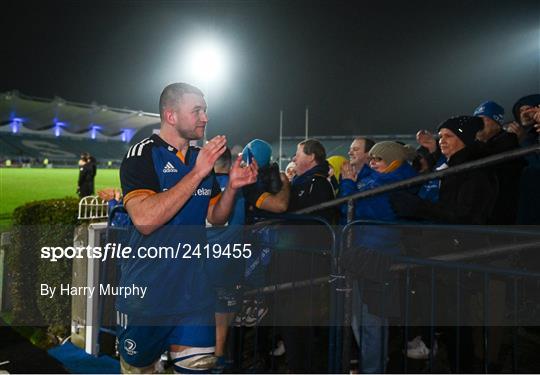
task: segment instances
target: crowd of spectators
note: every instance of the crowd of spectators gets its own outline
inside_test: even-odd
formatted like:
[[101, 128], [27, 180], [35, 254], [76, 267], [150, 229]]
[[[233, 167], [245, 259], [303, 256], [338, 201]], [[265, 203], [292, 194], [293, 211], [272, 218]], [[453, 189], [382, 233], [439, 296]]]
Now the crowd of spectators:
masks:
[[[247, 216], [256, 217], [257, 212], [294, 212], [303, 208], [408, 179], [426, 173], [448, 169], [469, 162], [524, 147], [538, 145], [540, 132], [540, 95], [529, 95], [518, 100], [512, 109], [513, 121], [504, 123], [505, 110], [498, 104], [490, 100], [470, 109], [470, 114], [451, 117], [437, 126], [436, 133], [421, 128], [416, 135], [418, 146], [405, 145], [397, 141], [375, 142], [368, 138], [358, 137], [351, 144], [348, 158], [337, 155], [328, 158], [323, 144], [313, 138], [299, 143], [296, 154], [281, 175], [274, 174], [273, 181], [279, 181], [279, 188], [269, 189], [269, 183], [260, 181], [254, 186], [246, 188]], [[540, 220], [540, 202], [536, 193], [540, 180], [539, 156], [537, 151], [526, 156], [428, 181], [420, 185], [377, 195], [355, 201], [353, 220], [370, 220], [384, 223], [421, 222], [433, 224], [490, 225], [538, 224]], [[341, 257], [343, 267], [353, 280], [352, 328], [361, 358], [359, 370], [368, 373], [381, 373], [387, 370], [389, 335], [389, 321], [399, 307], [398, 301], [383, 306], [382, 299], [388, 300], [389, 265], [383, 258], [400, 253], [399, 236], [385, 225], [362, 226], [355, 236], [352, 247]], [[305, 369], [307, 356], [321, 356], [319, 337], [326, 337], [319, 327], [301, 327], [295, 316], [308, 303], [301, 294], [281, 293], [279, 306], [274, 306], [275, 319], [288, 319], [287, 325], [279, 330], [277, 347], [269, 352], [273, 355], [286, 353], [289, 372], [300, 372]], [[481, 323], [474, 327], [462, 327], [460, 354], [447, 343], [450, 370], [454, 372], [481, 372], [483, 363]], [[270, 283], [299, 280], [308, 276], [302, 269], [317, 266], [318, 260], [304, 258], [293, 250], [287, 253], [272, 254]], [[429, 343], [425, 328], [408, 335], [409, 358], [428, 359], [431, 345], [436, 355], [436, 342]], [[500, 371], [501, 327], [491, 327], [487, 372]], [[318, 210], [315, 214], [334, 224], [345, 224], [347, 220], [347, 205]], [[503, 301], [492, 306], [492, 315], [503, 312], [506, 289], [504, 282], [492, 281], [489, 293], [498, 293]], [[317, 343], [314, 348], [301, 344], [309, 337]], [[446, 332], [448, 343], [455, 343], [455, 332]], [[450, 246], [438, 252], [454, 253], [457, 248]], [[430, 248], [425, 247], [423, 256], [430, 257]], [[457, 368], [454, 359], [460, 355], [461, 362]], [[322, 366], [311, 370], [324, 371]], [[328, 272], [322, 266], [317, 271]], [[474, 350], [463, 349], [470, 345]]]
[[[304, 208], [411, 178], [426, 173], [453, 168], [459, 165], [523, 147], [538, 146], [540, 131], [540, 93], [519, 98], [512, 110], [513, 121], [504, 123], [505, 110], [498, 104], [490, 100], [470, 109], [470, 114], [451, 117], [437, 126], [436, 133], [421, 128], [416, 135], [417, 146], [405, 145], [396, 141], [375, 142], [367, 137], [357, 137], [350, 146], [348, 157], [337, 155], [327, 157], [324, 145], [313, 138], [298, 143], [295, 156], [282, 172], [271, 160], [272, 148], [266, 141], [256, 139], [249, 143], [242, 152], [245, 164], [258, 163], [257, 182], [243, 188], [236, 198], [234, 211], [228, 222], [231, 231], [238, 235], [238, 227], [263, 221], [273, 214], [293, 213]], [[353, 219], [392, 223], [407, 221], [443, 224], [507, 225], [540, 223], [540, 200], [536, 192], [540, 182], [540, 156], [537, 152], [496, 164], [427, 181], [420, 185], [385, 193], [355, 201]], [[385, 258], [399, 253], [399, 239], [392, 230], [383, 225], [363, 226], [349, 250], [341, 257], [343, 268], [353, 278], [352, 329], [360, 356], [359, 370], [368, 373], [381, 373], [387, 370], [389, 334], [389, 321], [398, 303], [383, 307], [380, 301], [386, 297], [389, 273]], [[251, 326], [263, 320], [269, 311], [267, 300], [257, 300], [246, 309], [226, 290], [234, 284], [243, 283], [249, 288], [258, 288], [270, 283], [275, 284], [329, 274], [328, 263], [322, 253], [315, 256], [296, 251], [272, 252], [266, 248], [258, 248], [240, 269], [232, 267], [228, 272], [237, 274], [219, 287], [227, 308], [216, 307], [217, 368], [223, 370], [228, 324]], [[326, 352], [327, 328], [323, 328], [328, 317], [323, 314], [310, 315], [309, 322], [319, 322], [319, 327], [307, 327], [302, 323], [310, 313], [304, 309], [308, 304], [329, 302], [306, 297], [302, 292], [285, 292], [280, 295], [280, 303], [270, 308], [273, 321], [288, 321], [276, 332], [262, 331], [257, 340], [261, 341], [262, 354], [276, 356], [286, 354], [288, 372], [305, 372], [307, 357], [323, 358]], [[313, 214], [334, 225], [347, 223], [348, 205], [320, 209]], [[418, 336], [408, 337], [411, 357], [426, 359], [430, 351], [426, 344], [426, 335], [420, 329]], [[222, 189], [227, 183], [227, 174], [231, 164], [231, 154], [229, 150], [216, 163], [215, 170]], [[471, 361], [463, 360], [460, 368], [449, 366], [456, 372], [477, 370], [474, 362], [482, 353], [470, 351]], [[500, 368], [498, 361], [500, 342], [494, 342], [489, 357], [489, 372]], [[478, 346], [474, 328], [463, 334], [463, 343]], [[246, 241], [261, 235], [255, 228], [242, 233]], [[310, 371], [325, 372], [327, 363], [316, 361]], [[277, 343], [277, 347], [268, 347], [268, 340]], [[449, 349], [449, 358], [458, 354]], [[424, 249], [424, 255], [430, 256], [429, 249]], [[432, 355], [436, 351], [431, 341]]]

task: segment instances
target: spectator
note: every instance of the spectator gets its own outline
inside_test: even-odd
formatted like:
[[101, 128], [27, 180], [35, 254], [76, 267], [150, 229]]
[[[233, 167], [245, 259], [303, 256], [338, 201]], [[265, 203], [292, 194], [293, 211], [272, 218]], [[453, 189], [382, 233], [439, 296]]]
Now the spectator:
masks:
[[[347, 195], [349, 195], [359, 191], [363, 186], [363, 180], [368, 177], [373, 172], [369, 165], [369, 151], [375, 143], [370, 139], [362, 137], [357, 137], [351, 144], [349, 152], [349, 161], [342, 164], [341, 175], [342, 179], [349, 179], [356, 184], [349, 184], [349, 189], [347, 189]], [[347, 213], [347, 205], [342, 205], [340, 208], [341, 212], [340, 219], [340, 223], [346, 223]], [[339, 192], [338, 193], [340, 197], [344, 196], [342, 183], [340, 182]]]
[[[525, 156], [527, 165], [523, 170], [522, 177], [520, 183], [520, 198], [518, 212], [518, 224], [532, 225], [536, 224], [540, 224], [540, 198], [537, 192], [540, 181], [540, 155], [537, 153]], [[540, 115], [538, 113], [538, 107], [540, 107], [540, 94], [533, 94], [521, 98], [513, 105], [513, 114], [516, 121], [509, 126], [508, 131], [516, 133], [521, 147], [527, 147], [539, 144]]]
[[538, 122], [534, 118], [535, 108], [540, 107], [540, 94], [533, 94], [521, 98], [515, 103], [512, 110], [515, 120], [516, 121], [509, 125], [508, 131], [515, 133], [517, 136], [521, 146], [527, 146], [538, 143], [538, 139], [537, 130], [534, 125]]
[[335, 195], [337, 195], [339, 190], [339, 184], [342, 165], [348, 160], [346, 158], [340, 155], [335, 155], [328, 158], [327, 161], [330, 167], [329, 172], [329, 180], [333, 186]]
[[[392, 284], [388, 273], [390, 260], [389, 256], [399, 253], [399, 236], [394, 228], [371, 225], [360, 225], [355, 232], [355, 247], [343, 255], [342, 265], [355, 279], [353, 286], [353, 317], [352, 326], [356, 341], [360, 348], [361, 356], [360, 370], [364, 373], [381, 373], [385, 371], [388, 345], [388, 317], [397, 315], [399, 311], [394, 299], [392, 303], [388, 303], [388, 294], [396, 289], [387, 287]], [[341, 187], [341, 194], [345, 196], [414, 177], [418, 174], [406, 161], [409, 155], [406, 147], [396, 142], [387, 141], [376, 143], [369, 152], [370, 166], [373, 172], [357, 181], [353, 181], [354, 176], [344, 172]], [[389, 201], [389, 194], [385, 193], [356, 201], [354, 219], [386, 221], [391, 222], [397, 220]], [[358, 181], [362, 187], [357, 189]]]
[[433, 170], [444, 163], [446, 159], [442, 154], [439, 146], [433, 134], [429, 130], [422, 129], [417, 132], [416, 137], [417, 142], [419, 145], [418, 151], [422, 153], [426, 159], [428, 165], [430, 170]]
[[[367, 177], [361, 177], [355, 181], [353, 180], [354, 176], [350, 174], [350, 169], [343, 170], [342, 175], [342, 181], [340, 189], [340, 195], [345, 196], [375, 188], [376, 187], [413, 177], [417, 174], [411, 166], [406, 161], [408, 155], [404, 146], [395, 142], [389, 141], [376, 143], [369, 152], [370, 162], [369, 164], [372, 171]], [[397, 218], [389, 203], [388, 194], [381, 194], [376, 196], [359, 200], [355, 205], [355, 219], [361, 219], [389, 221], [393, 221]], [[360, 190], [357, 186], [361, 186]]]
[[[493, 169], [498, 181], [498, 193], [494, 208], [492, 213], [488, 219], [488, 224], [507, 225], [516, 224], [519, 198], [519, 183], [524, 165], [523, 160], [519, 159], [515, 159], [495, 165]], [[483, 122], [483, 129], [477, 133], [477, 138], [480, 142], [479, 148], [482, 156], [489, 156], [519, 148], [517, 134], [506, 132], [501, 128], [504, 120], [504, 109], [499, 105], [491, 100], [483, 103], [475, 109], [473, 115], [481, 118]]]
[[[255, 139], [246, 144], [241, 153], [245, 163], [256, 163], [259, 172], [255, 183], [244, 187], [242, 191], [245, 202], [245, 223], [250, 225], [267, 219], [269, 214], [276, 214], [285, 212], [289, 206], [290, 184], [285, 174], [280, 172], [277, 163], [271, 162], [272, 148], [268, 142], [260, 139]], [[273, 254], [269, 247], [254, 246], [252, 256], [246, 260], [244, 275], [244, 284], [250, 288], [258, 288], [266, 285], [268, 269]], [[267, 303], [258, 295], [253, 301], [245, 301], [242, 312], [238, 314], [235, 320], [235, 326], [253, 326], [261, 321], [268, 312]], [[269, 341], [270, 332], [267, 327], [261, 326], [258, 332], [258, 348], [261, 354], [265, 355], [271, 350]], [[264, 241], [265, 231], [260, 231], [258, 227], [249, 226], [245, 241], [256, 244]]]
[[[418, 157], [413, 163], [413, 167], [420, 173], [427, 173], [447, 168], [446, 159], [442, 154], [435, 138], [432, 133], [424, 129], [417, 132], [416, 139], [419, 146], [417, 149]], [[440, 179], [434, 179], [428, 181], [421, 186], [417, 195], [422, 199], [433, 202], [438, 202], [440, 185]]]
[[[321, 307], [329, 303], [326, 298], [328, 292], [314, 287], [314, 289], [301, 288], [281, 293], [277, 296], [279, 303], [276, 309], [277, 320], [285, 326], [280, 329], [286, 352], [288, 368], [291, 373], [314, 372], [324, 372], [326, 368], [322, 358], [326, 352], [327, 339], [326, 330], [323, 326], [328, 324], [328, 318]], [[324, 146], [316, 139], [308, 139], [299, 143], [293, 160], [296, 165], [296, 175], [292, 182], [288, 212], [292, 212], [335, 199], [333, 188], [327, 178], [329, 169]], [[291, 235], [296, 240], [285, 239], [297, 244], [301, 243], [303, 249], [294, 249], [273, 253], [271, 265], [273, 280], [276, 284], [325, 276], [330, 272], [328, 258], [314, 249], [324, 248], [324, 241], [319, 235], [325, 231], [311, 232], [309, 227], [297, 228]], [[326, 219], [330, 224], [335, 221], [335, 210], [330, 208], [311, 213]], [[309, 232], [311, 237], [307, 239], [301, 233]], [[307, 322], [312, 322], [313, 326], [307, 326]], [[303, 224], [315, 225], [311, 222]], [[313, 347], [313, 353], [309, 352]], [[312, 339], [310, 343], [305, 342]]]
[[126, 227], [129, 223], [129, 217], [126, 213], [122, 212], [118, 212], [112, 217], [114, 208], [123, 205], [123, 200], [122, 195], [120, 189], [112, 188], [106, 188], [97, 192], [98, 196], [102, 199], [108, 203], [108, 213], [109, 217], [110, 225], [116, 227]]
[[[405, 193], [396, 193], [391, 198], [392, 206], [399, 216], [404, 217], [417, 218], [455, 224], [486, 224], [493, 210], [493, 204], [497, 195], [497, 181], [495, 176], [490, 172], [484, 169], [471, 171], [449, 176], [441, 182], [438, 202], [434, 203], [423, 200], [413, 195]], [[461, 116], [449, 119], [439, 126], [440, 145], [442, 154], [447, 158], [448, 168], [479, 158], [478, 150], [475, 146], [476, 133], [484, 128], [483, 122], [479, 117]]]
[[[329, 168], [324, 147], [320, 142], [314, 139], [308, 139], [298, 144], [296, 153], [293, 160], [296, 165], [296, 175], [293, 180], [291, 186], [291, 196], [288, 211], [292, 212], [324, 202], [335, 198], [332, 186], [327, 180]], [[335, 217], [333, 209], [326, 209], [313, 214], [318, 214], [332, 223]]]
[[285, 171], [285, 173], [289, 181], [293, 181], [292, 180], [296, 174], [296, 165], [295, 163], [291, 161], [291, 162], [287, 164]]
[[[491, 168], [485, 168], [468, 171], [442, 178], [439, 194], [439, 199], [436, 203], [428, 201], [407, 193], [394, 193], [391, 198], [392, 207], [400, 217], [423, 219], [448, 224], [487, 224], [490, 219], [498, 191], [497, 179]], [[478, 146], [475, 140], [478, 132], [484, 129], [484, 123], [479, 117], [461, 116], [448, 119], [439, 126], [440, 145], [442, 154], [447, 158], [448, 169], [479, 157]], [[419, 245], [423, 254], [428, 256], [432, 256], [440, 252], [448, 254], [457, 251], [466, 251], [472, 248], [478, 248], [486, 245], [484, 237], [478, 238], [466, 233], [457, 233], [453, 231], [447, 240], [441, 241], [442, 236], [439, 234], [436, 239], [430, 241], [426, 235], [421, 239], [430, 245], [423, 249], [423, 244]], [[473, 346], [472, 338], [473, 332], [471, 327], [461, 327], [460, 368], [453, 368], [453, 371], [470, 371], [473, 367], [473, 351], [464, 348]], [[455, 316], [455, 312], [450, 313], [452, 305], [451, 301], [455, 301], [455, 286], [446, 286], [445, 292], [441, 292], [447, 300], [446, 307], [442, 313], [444, 317]], [[447, 347], [455, 348], [455, 328], [447, 330]], [[473, 319], [477, 322], [477, 313], [470, 304], [466, 304], [469, 319]], [[449, 349], [450, 365], [455, 366], [457, 352]], [[472, 301], [479, 296], [471, 291], [464, 300]], [[474, 280], [467, 280], [468, 283], [475, 284]], [[439, 322], [444, 318], [438, 317]]]
[[243, 191], [246, 202], [246, 224], [253, 224], [257, 220], [257, 215], [264, 212], [279, 213], [283, 213], [288, 209], [290, 185], [286, 175], [280, 172], [277, 163], [271, 162], [272, 149], [269, 143], [259, 139], [255, 139], [248, 143], [244, 148], [242, 154], [245, 162], [249, 162], [249, 155], [254, 158], [259, 169], [258, 175], [256, 183], [245, 187]]
[[373, 140], [363, 137], [357, 137], [351, 144], [348, 155], [349, 155], [349, 162], [342, 165], [342, 171], [355, 176], [354, 181], [356, 181], [360, 184], [363, 177], [369, 175], [372, 171], [369, 167], [369, 151], [375, 143]]

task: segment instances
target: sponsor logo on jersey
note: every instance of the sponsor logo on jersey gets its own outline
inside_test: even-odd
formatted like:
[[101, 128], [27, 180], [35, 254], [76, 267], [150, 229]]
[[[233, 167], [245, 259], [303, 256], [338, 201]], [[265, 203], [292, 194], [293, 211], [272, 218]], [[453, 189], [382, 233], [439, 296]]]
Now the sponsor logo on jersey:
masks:
[[129, 355], [133, 355], [137, 354], [137, 351], [135, 351], [136, 347], [136, 342], [130, 339], [126, 339], [124, 342], [124, 348], [127, 354]]
[[211, 194], [211, 189], [205, 188], [198, 188], [198, 189], [194, 191], [193, 196], [210, 196]]
[[171, 162], [167, 162], [163, 170], [163, 173], [177, 173], [178, 171], [172, 164]]

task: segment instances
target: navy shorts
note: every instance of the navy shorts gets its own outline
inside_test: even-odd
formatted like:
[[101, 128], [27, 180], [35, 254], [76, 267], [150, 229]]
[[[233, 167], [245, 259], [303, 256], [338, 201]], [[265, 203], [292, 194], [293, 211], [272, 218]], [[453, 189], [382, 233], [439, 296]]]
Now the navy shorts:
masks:
[[192, 347], [209, 348], [215, 346], [215, 322], [214, 311], [211, 310], [187, 314], [183, 316], [172, 318], [162, 318], [163, 325], [149, 326], [148, 321], [117, 312], [118, 327], [117, 332], [120, 353], [125, 362], [132, 366], [139, 367], [145, 367], [150, 365], [160, 358], [161, 354], [168, 350], [170, 345], [179, 345]]

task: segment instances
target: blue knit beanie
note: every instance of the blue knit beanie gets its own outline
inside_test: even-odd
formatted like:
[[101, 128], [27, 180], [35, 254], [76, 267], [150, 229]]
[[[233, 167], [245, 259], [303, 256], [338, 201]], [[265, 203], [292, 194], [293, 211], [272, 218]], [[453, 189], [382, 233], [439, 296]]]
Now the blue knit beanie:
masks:
[[242, 152], [242, 157], [245, 162], [248, 162], [249, 155], [255, 158], [259, 167], [264, 167], [269, 165], [272, 153], [272, 149], [271, 145], [267, 142], [259, 139], [254, 139], [247, 144], [244, 148]]

